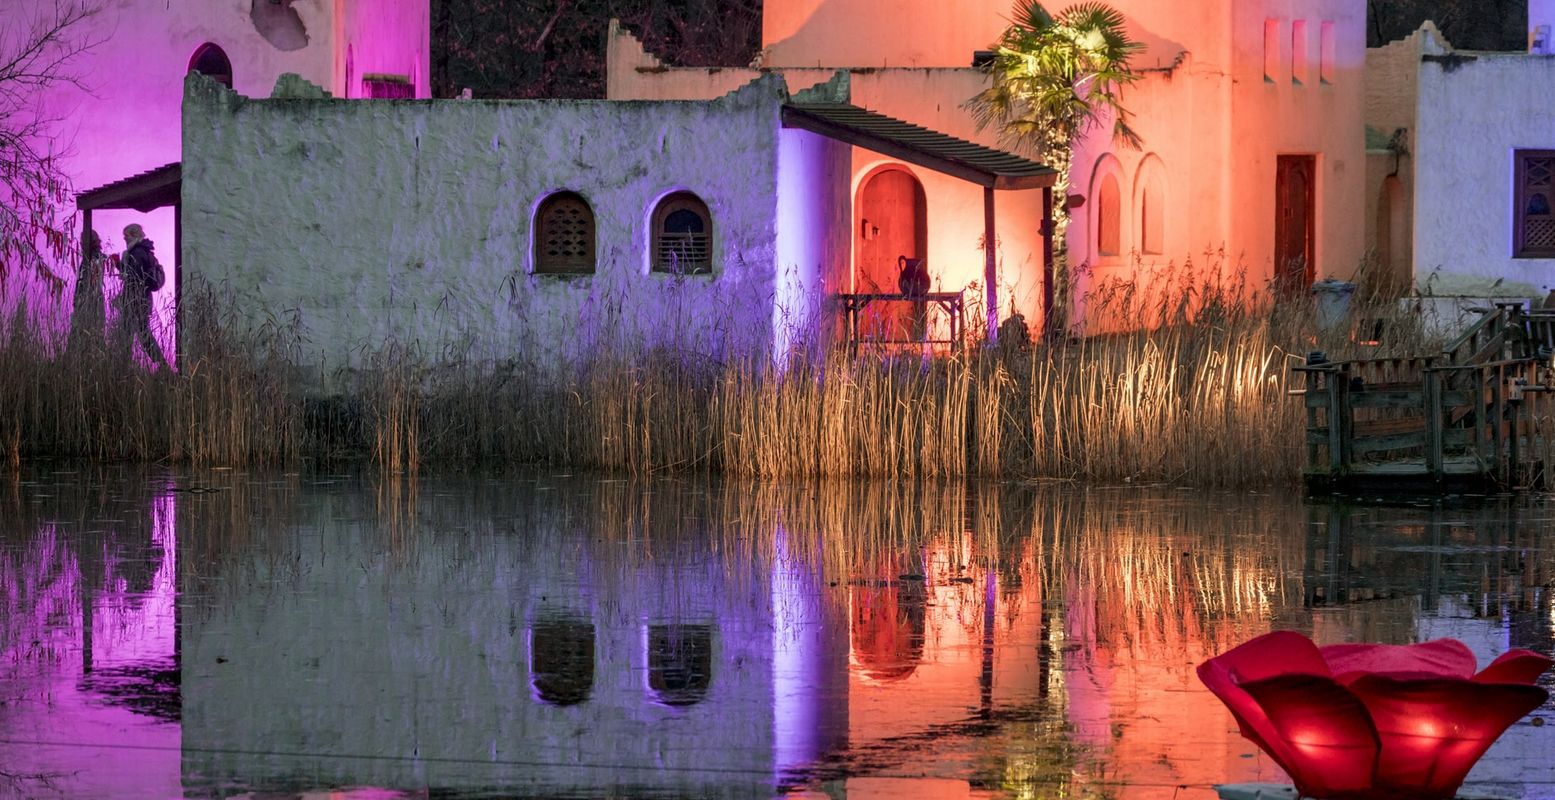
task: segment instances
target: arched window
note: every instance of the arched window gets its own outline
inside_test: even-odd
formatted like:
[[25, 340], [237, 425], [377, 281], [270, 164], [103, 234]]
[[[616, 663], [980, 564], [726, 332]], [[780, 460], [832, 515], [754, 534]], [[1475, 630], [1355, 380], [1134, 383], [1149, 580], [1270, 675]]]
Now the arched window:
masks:
[[559, 192], [546, 198], [541, 204], [536, 215], [534, 241], [534, 272], [547, 274], [586, 274], [595, 272], [595, 219], [592, 209], [583, 197], [573, 192]]
[[665, 197], [655, 209], [652, 220], [652, 271], [676, 274], [707, 274], [712, 272], [712, 228], [711, 217], [706, 205], [695, 195], [688, 192], [678, 192]]
[[594, 674], [595, 629], [591, 622], [576, 618], [554, 617], [535, 622], [530, 629], [530, 669], [532, 690], [536, 700], [558, 706], [577, 705], [590, 697]]
[[673, 625], [649, 625], [647, 633], [648, 677], [649, 687], [656, 701], [667, 706], [690, 706], [706, 698], [711, 679], [713, 628], [709, 625]]
[[1121, 236], [1120, 191], [1116, 176], [1108, 174], [1102, 178], [1097, 195], [1095, 213], [1097, 217], [1096, 232], [1096, 250], [1099, 255], [1114, 256], [1121, 254]]
[[1149, 155], [1142, 162], [1136, 180], [1136, 193], [1138, 209], [1138, 251], [1145, 255], [1159, 255], [1165, 253], [1165, 182], [1162, 165], [1157, 156]]
[[231, 63], [224, 51], [218, 46], [212, 43], [205, 43], [198, 48], [191, 57], [188, 68], [188, 72], [198, 72], [215, 80], [230, 89], [233, 85], [233, 71]]

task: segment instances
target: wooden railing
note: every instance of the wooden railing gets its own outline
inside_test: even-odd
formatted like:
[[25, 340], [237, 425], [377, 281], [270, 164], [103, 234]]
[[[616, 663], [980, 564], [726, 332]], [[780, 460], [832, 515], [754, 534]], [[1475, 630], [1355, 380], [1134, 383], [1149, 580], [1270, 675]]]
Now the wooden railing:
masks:
[[[1418, 469], [1418, 476], [1440, 481], [1450, 472], [1477, 474], [1505, 487], [1543, 481], [1545, 465], [1555, 466], [1555, 386], [1548, 356], [1505, 359], [1469, 364], [1440, 363], [1431, 358], [1367, 359], [1297, 367], [1305, 376], [1308, 471], [1338, 478], [1354, 473], [1361, 463], [1393, 462], [1402, 476]], [[1460, 337], [1461, 352], [1485, 353], [1505, 331], [1475, 339], [1476, 333]]]

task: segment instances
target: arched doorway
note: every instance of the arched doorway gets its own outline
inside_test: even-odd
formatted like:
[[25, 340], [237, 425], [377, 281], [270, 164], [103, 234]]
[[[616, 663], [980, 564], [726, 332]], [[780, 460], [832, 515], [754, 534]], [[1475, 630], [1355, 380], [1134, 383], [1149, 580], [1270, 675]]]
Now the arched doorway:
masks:
[[[914, 259], [927, 258], [926, 199], [922, 184], [912, 173], [898, 165], [885, 165], [872, 170], [860, 183], [856, 200], [855, 250], [853, 291], [859, 293], [898, 293], [899, 259], [903, 256]], [[905, 303], [877, 303], [864, 308], [860, 335], [867, 339], [907, 340], [910, 336], [913, 307]]]
[[1274, 279], [1278, 288], [1287, 296], [1296, 296], [1310, 288], [1315, 278], [1315, 194], [1316, 158], [1309, 155], [1281, 155], [1277, 157]]
[[1383, 183], [1377, 211], [1377, 241], [1378, 263], [1382, 273], [1382, 279], [1391, 290], [1402, 290], [1412, 278], [1410, 272], [1410, 248], [1401, 180], [1396, 176], [1388, 176]]
[[198, 48], [191, 57], [188, 68], [188, 72], [199, 72], [215, 80], [230, 89], [233, 85], [233, 69], [229, 58], [219, 46], [212, 43], [205, 43]]

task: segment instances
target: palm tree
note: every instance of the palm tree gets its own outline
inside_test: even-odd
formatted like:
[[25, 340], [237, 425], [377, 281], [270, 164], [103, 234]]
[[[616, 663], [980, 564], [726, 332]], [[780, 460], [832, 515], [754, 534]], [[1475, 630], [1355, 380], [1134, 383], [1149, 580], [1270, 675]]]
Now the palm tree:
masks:
[[1013, 10], [1013, 18], [985, 69], [992, 77], [991, 85], [967, 102], [981, 129], [994, 124], [1008, 143], [1040, 153], [1050, 164], [1066, 174], [1070, 150], [1076, 139], [1110, 118], [1114, 139], [1127, 147], [1138, 147], [1142, 140], [1129, 124], [1131, 115], [1121, 103], [1121, 89], [1139, 79], [1128, 63], [1144, 47], [1127, 35], [1123, 13], [1101, 2], [1081, 2], [1053, 16], [1036, 0], [1019, 0]]
[[[1053, 16], [1036, 0], [1017, 0], [1011, 20], [985, 69], [992, 76], [990, 86], [966, 102], [980, 130], [996, 125], [1007, 146], [1035, 153], [1058, 173], [1054, 193], [1061, 200], [1054, 209], [1055, 240], [1058, 244], [1053, 274], [1043, 276], [1054, 288], [1054, 310], [1068, 308], [1067, 252], [1063, 245], [1068, 220], [1067, 203], [1073, 147], [1079, 138], [1110, 119], [1114, 142], [1136, 149], [1143, 143], [1130, 124], [1131, 115], [1121, 102], [1121, 89], [1139, 79], [1128, 62], [1145, 47], [1127, 35], [1123, 13], [1102, 2], [1080, 2]], [[1067, 327], [1061, 319], [1044, 319], [1043, 330], [1049, 335]]]

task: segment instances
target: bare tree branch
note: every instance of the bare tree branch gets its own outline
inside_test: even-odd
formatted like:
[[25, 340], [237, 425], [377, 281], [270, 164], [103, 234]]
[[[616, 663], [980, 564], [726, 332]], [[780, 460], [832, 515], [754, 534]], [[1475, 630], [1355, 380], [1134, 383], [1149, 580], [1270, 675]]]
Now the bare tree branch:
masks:
[[62, 167], [62, 149], [55, 137], [53, 122], [43, 111], [46, 95], [65, 86], [83, 87], [74, 69], [80, 57], [101, 42], [92, 37], [90, 21], [102, 11], [102, 0], [54, 0], [32, 6], [30, 12], [9, 13], [0, 19], [0, 284], [29, 273], [55, 292], [64, 286], [64, 278], [53, 270], [56, 264], [71, 264], [76, 245], [71, 235], [73, 211], [70, 179]]

